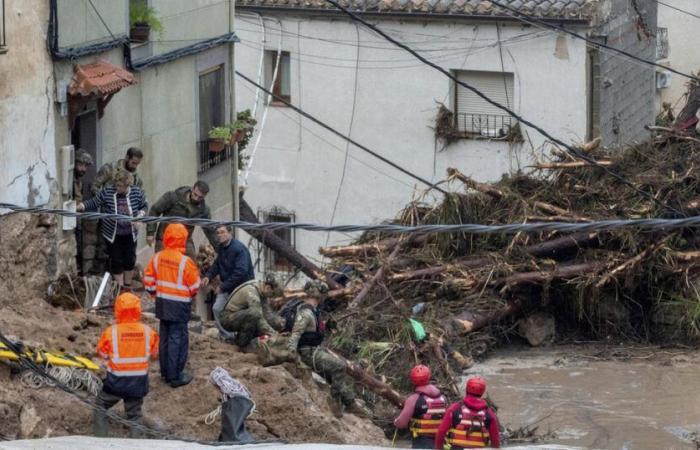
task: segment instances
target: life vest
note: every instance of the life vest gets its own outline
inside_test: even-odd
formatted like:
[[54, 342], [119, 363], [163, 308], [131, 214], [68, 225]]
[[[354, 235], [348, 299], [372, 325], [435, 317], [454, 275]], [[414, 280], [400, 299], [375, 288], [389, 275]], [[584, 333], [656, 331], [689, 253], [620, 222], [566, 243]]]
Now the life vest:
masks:
[[420, 437], [426, 437], [435, 438], [440, 424], [444, 416], [446, 410], [447, 402], [444, 395], [434, 398], [429, 397], [423, 394], [420, 394], [416, 404], [413, 416], [409, 428], [412, 434], [413, 439]]
[[125, 323], [111, 326], [111, 339], [112, 351], [109, 357], [107, 371], [112, 374], [119, 377], [131, 377], [144, 376], [148, 374], [151, 334], [151, 329], [146, 325], [139, 323]]
[[462, 404], [460, 409], [457, 409], [453, 415], [452, 426], [448, 432], [445, 440], [446, 444], [445, 448], [455, 449], [470, 448], [479, 448], [488, 447], [490, 443], [490, 438], [488, 428], [490, 418], [486, 413], [487, 409], [479, 410], [473, 410]]

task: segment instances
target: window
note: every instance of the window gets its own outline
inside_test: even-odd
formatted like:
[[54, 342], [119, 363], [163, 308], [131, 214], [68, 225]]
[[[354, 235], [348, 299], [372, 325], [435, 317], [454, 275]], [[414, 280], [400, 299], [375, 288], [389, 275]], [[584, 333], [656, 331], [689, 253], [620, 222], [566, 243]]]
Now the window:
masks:
[[226, 120], [225, 115], [225, 90], [224, 65], [220, 65], [199, 73], [199, 130], [198, 153], [198, 173], [201, 173], [218, 164], [230, 158], [231, 150], [229, 145], [222, 151], [217, 153], [209, 151], [208, 134], [211, 128], [225, 124]]
[[[263, 249], [264, 253], [265, 271], [288, 272], [292, 271], [293, 267], [286, 258], [264, 245]], [[258, 216], [259, 220], [264, 223], [276, 222], [289, 223], [295, 223], [295, 214], [287, 211], [282, 208], [276, 207], [266, 211], [258, 210]], [[295, 248], [295, 234], [293, 229], [280, 229], [272, 231], [275, 235], [287, 243], [291, 248]]]
[[662, 60], [668, 58], [669, 54], [669, 47], [668, 28], [658, 27], [656, 35], [656, 60]]
[[[458, 131], [463, 133], [468, 137], [499, 138], [508, 136], [515, 126], [517, 122], [502, 110], [490, 104], [470, 90], [456, 83], [456, 93], [454, 97], [455, 115], [455, 126]], [[454, 71], [459, 80], [477, 89], [496, 102], [505, 106], [512, 107], [514, 95], [514, 73], [475, 71]]]
[[7, 53], [6, 40], [5, 16], [5, 0], [0, 0], [0, 54]]
[[[280, 53], [280, 60], [272, 91], [277, 96], [291, 103], [290, 60], [290, 53], [284, 51]], [[274, 71], [277, 61], [278, 52], [269, 50], [265, 52], [265, 74], [266, 86], [269, 87], [272, 83]], [[285, 106], [283, 103], [273, 98], [269, 104], [279, 106]]]

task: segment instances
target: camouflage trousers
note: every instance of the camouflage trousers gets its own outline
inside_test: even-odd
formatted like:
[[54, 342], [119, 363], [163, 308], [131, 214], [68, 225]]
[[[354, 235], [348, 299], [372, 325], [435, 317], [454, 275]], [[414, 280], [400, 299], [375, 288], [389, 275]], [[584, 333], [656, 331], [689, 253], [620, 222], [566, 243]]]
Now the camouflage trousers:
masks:
[[233, 342], [240, 347], [246, 347], [255, 338], [263, 334], [272, 335], [276, 333], [275, 331], [260, 313], [247, 309], [242, 310], [232, 313], [224, 309], [219, 316], [219, 320], [223, 328], [227, 331], [232, 332], [237, 332]]
[[340, 398], [342, 402], [346, 407], [351, 405], [355, 399], [355, 393], [353, 383], [345, 369], [345, 363], [322, 347], [300, 347], [298, 350], [302, 362], [312, 368], [312, 370], [322, 376], [328, 381], [331, 386], [331, 391], [332, 395]]

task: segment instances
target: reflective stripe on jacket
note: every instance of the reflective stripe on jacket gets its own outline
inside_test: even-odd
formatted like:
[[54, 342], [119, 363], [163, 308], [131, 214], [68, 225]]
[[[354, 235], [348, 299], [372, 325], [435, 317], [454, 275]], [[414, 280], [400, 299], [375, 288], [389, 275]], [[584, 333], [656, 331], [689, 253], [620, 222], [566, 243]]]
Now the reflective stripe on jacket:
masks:
[[420, 437], [435, 437], [440, 424], [444, 416], [447, 406], [447, 401], [444, 395], [434, 398], [421, 394], [418, 399], [410, 426], [410, 430], [414, 439]]
[[490, 440], [488, 418], [485, 410], [473, 410], [463, 405], [453, 414], [452, 428], [448, 431], [445, 442], [450, 445], [452, 449], [469, 448], [481, 448], [489, 446]]

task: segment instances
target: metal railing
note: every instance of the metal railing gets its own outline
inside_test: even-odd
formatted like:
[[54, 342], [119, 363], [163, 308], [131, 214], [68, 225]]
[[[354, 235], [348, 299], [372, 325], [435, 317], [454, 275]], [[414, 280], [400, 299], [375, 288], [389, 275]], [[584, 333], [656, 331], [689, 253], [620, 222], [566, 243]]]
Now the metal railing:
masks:
[[220, 152], [209, 152], [209, 141], [201, 141], [197, 142], [198, 164], [197, 174], [200, 174], [229, 159], [232, 153], [232, 146], [227, 146]]
[[465, 113], [458, 113], [456, 116], [456, 126], [457, 130], [466, 134], [472, 137], [497, 138], [501, 138], [507, 136], [511, 131], [515, 123], [512, 117], [505, 115], [473, 114]]
[[5, 0], [0, 0], [0, 54], [7, 52], [6, 41], [6, 36], [5, 13]]
[[666, 28], [658, 27], [656, 35], [656, 59], [660, 60], [668, 58], [669, 52], [669, 46], [668, 29]]

